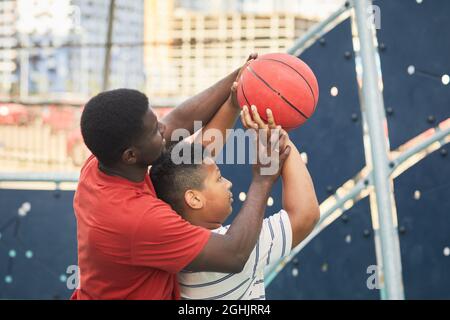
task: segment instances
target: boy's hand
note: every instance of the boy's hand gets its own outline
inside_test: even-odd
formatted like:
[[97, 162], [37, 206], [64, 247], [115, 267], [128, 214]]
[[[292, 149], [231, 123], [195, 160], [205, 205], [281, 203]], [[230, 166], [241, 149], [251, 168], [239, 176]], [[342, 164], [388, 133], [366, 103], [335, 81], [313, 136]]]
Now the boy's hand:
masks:
[[[258, 158], [257, 164], [253, 165], [254, 178], [264, 178], [273, 182], [277, 179], [286, 160], [291, 150], [289, 145], [290, 141], [288, 133], [279, 126], [276, 125], [272, 111], [267, 109], [267, 115], [268, 123], [266, 124], [261, 118], [255, 106], [252, 106], [253, 119], [247, 107], [245, 106], [243, 111], [241, 114], [241, 119], [244, 127], [255, 132]], [[262, 174], [263, 169], [265, 169], [266, 175]], [[267, 164], [271, 164], [269, 168], [267, 168]], [[267, 171], [270, 167], [271, 171]]]
[[263, 180], [273, 184], [277, 180], [280, 175], [285, 162], [291, 152], [291, 148], [288, 143], [289, 139], [287, 133], [279, 127], [275, 129], [255, 131], [255, 138], [257, 161], [253, 166], [253, 175], [254, 179]]
[[257, 59], [258, 55], [257, 53], [251, 53], [246, 62], [242, 68], [240, 69], [237, 77], [235, 82], [233, 84], [231, 90], [231, 98], [233, 106], [238, 109], [240, 108], [239, 104], [237, 100], [237, 92], [238, 86], [241, 76], [243, 72], [247, 67], [250, 63], [251, 61]]
[[256, 106], [251, 106], [251, 115], [248, 106], [244, 106], [241, 115], [241, 120], [245, 128], [250, 129], [275, 129], [277, 126], [274, 119], [271, 109], [266, 109], [266, 111], [268, 122], [266, 123], [262, 120], [257, 110]]
[[279, 126], [277, 126], [273, 116], [273, 112], [269, 108], [266, 110], [267, 118], [268, 119], [267, 124], [262, 120], [255, 106], [252, 106], [251, 109], [252, 116], [251, 117], [250, 112], [247, 106], [244, 106], [243, 110], [241, 113], [241, 121], [243, 125], [246, 129], [252, 129], [259, 130], [257, 129], [266, 130], [269, 134], [270, 130], [276, 129], [280, 130], [282, 134], [287, 136], [287, 143], [290, 143], [290, 138], [287, 132]]

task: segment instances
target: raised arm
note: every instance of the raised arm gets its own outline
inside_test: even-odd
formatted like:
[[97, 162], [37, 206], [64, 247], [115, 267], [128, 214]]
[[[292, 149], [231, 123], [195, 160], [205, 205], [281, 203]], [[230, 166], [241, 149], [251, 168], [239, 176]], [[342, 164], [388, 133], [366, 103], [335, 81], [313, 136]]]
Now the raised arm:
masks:
[[[250, 56], [246, 64], [240, 71], [235, 82], [233, 84], [231, 88], [231, 94], [215, 115], [213, 117], [201, 131], [201, 134], [195, 135], [195, 142], [201, 144], [210, 149], [211, 155], [214, 157], [219, 154], [228, 139], [229, 129], [234, 127], [241, 112], [241, 109], [237, 100], [237, 93], [240, 76], [251, 60], [258, 56], [255, 54]], [[247, 106], [244, 107], [244, 112], [249, 115], [249, 111]], [[217, 140], [219, 134], [221, 140]], [[251, 129], [258, 129], [255, 127]]]
[[[296, 247], [301, 241], [305, 239], [314, 228], [320, 218], [320, 211], [312, 180], [298, 150], [294, 144], [288, 139], [287, 145], [291, 147], [291, 152], [282, 169], [283, 193], [282, 203], [283, 209], [288, 213], [293, 232], [292, 247]], [[270, 109], [267, 110], [268, 123], [266, 124], [259, 115], [256, 108], [252, 106], [252, 118], [250, 118], [250, 113], [246, 112], [243, 113], [242, 121], [247, 128], [257, 127], [262, 128], [275, 128], [276, 126], [273, 115]], [[288, 137], [287, 133], [283, 133]]]
[[307, 237], [314, 228], [320, 217], [320, 211], [312, 180], [304, 162], [296, 146], [290, 140], [287, 144], [291, 146], [291, 153], [282, 170], [282, 178], [283, 188], [282, 205], [284, 210], [288, 213], [292, 228], [293, 239], [292, 240], [292, 248], [296, 247], [302, 241]]
[[[253, 180], [247, 194], [247, 198], [239, 213], [231, 225], [227, 233], [223, 235], [212, 233], [211, 237], [202, 251], [186, 269], [192, 271], [209, 271], [233, 273], [241, 272], [245, 265], [255, 245], [260, 233], [267, 201], [269, 195], [272, 187], [277, 179], [278, 173], [274, 175], [268, 176], [261, 175], [261, 167], [255, 164], [254, 169]], [[285, 135], [280, 138], [280, 145], [277, 154], [271, 154], [279, 158], [278, 169], [282, 168], [284, 162], [289, 155], [290, 149], [287, 145], [287, 136]]]
[[195, 137], [195, 142], [202, 144], [206, 147], [210, 149], [211, 155], [214, 157], [218, 155], [222, 149], [228, 138], [227, 133], [227, 129], [233, 128], [235, 125], [240, 113], [240, 108], [235, 106], [230, 95], [230, 97], [227, 100], [206, 126], [202, 129], [201, 133]]
[[[170, 142], [172, 133], [176, 129], [182, 128], [188, 130], [190, 134], [194, 134], [194, 121], [201, 121], [203, 125], [207, 125], [213, 117], [224, 104], [230, 96], [230, 89], [238, 77], [242, 68], [236, 70], [232, 73], [211, 87], [184, 102], [165, 117], [161, 121], [166, 127], [165, 135], [166, 141]], [[251, 54], [248, 60], [256, 59], [257, 55], [255, 54]]]
[[260, 233], [267, 200], [273, 185], [272, 181], [253, 179], [247, 195], [247, 199], [240, 211], [228, 230], [227, 234], [222, 235], [212, 232], [209, 240], [202, 251], [186, 269], [192, 271], [201, 271], [231, 273], [238, 273], [242, 271], [255, 245]]

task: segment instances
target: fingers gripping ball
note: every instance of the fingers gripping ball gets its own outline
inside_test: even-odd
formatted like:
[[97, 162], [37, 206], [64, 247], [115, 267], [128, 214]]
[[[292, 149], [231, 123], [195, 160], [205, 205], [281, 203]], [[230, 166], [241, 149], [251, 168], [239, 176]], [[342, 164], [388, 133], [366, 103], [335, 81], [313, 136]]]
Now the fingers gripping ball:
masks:
[[257, 106], [259, 114], [263, 120], [267, 122], [267, 118], [266, 109], [271, 107], [276, 123], [289, 131], [302, 125], [314, 114], [319, 98], [319, 89], [317, 80], [313, 72], [306, 63], [294, 56], [280, 53], [274, 53], [261, 56], [255, 60], [251, 61], [244, 71], [242, 72], [237, 90], [237, 99], [241, 108], [246, 105], [250, 107], [253, 105]]

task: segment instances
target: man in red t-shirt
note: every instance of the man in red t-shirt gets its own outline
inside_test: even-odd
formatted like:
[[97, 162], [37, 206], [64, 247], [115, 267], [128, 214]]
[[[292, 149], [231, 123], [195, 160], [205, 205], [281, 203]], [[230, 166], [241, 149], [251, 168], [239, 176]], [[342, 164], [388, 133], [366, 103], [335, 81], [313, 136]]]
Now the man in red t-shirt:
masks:
[[[229, 101], [234, 101], [238, 70], [214, 86], [187, 101], [159, 121], [150, 107], [147, 97], [138, 91], [122, 89], [102, 93], [90, 100], [84, 109], [81, 121], [81, 129], [85, 143], [93, 154], [83, 166], [74, 201], [74, 207], [77, 223], [79, 277], [79, 288], [74, 293], [71, 299], [179, 299], [179, 294], [176, 274], [183, 269], [191, 271], [204, 271], [233, 273], [242, 270], [259, 236], [268, 195], [279, 174], [264, 177], [254, 169], [254, 177], [248, 192], [246, 201], [226, 235], [215, 234], [204, 228], [193, 226], [184, 220], [165, 203], [157, 198], [148, 174], [148, 168], [161, 155], [175, 128], [185, 128], [193, 135], [194, 121], [199, 121], [222, 131], [233, 126], [239, 114], [240, 108]], [[290, 150], [282, 145], [279, 150], [282, 165]], [[234, 96], [230, 98], [230, 89], [233, 85]], [[246, 109], [244, 117], [251, 117]]]

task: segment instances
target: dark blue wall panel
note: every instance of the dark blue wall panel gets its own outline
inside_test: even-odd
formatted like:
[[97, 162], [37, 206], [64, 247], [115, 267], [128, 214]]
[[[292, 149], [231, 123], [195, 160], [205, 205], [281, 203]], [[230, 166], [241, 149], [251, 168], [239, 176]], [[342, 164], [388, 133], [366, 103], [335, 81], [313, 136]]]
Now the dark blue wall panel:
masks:
[[[77, 264], [76, 225], [72, 204], [73, 192], [28, 191], [0, 190], [0, 201], [2, 205], [0, 209], [0, 299], [65, 299], [70, 297], [71, 291], [67, 289], [65, 277], [70, 276], [65, 273], [68, 266]], [[32, 207], [25, 217], [19, 215], [18, 210], [25, 203], [29, 203]]]
[[[370, 218], [368, 200], [366, 199], [355, 205], [344, 217], [337, 220], [327, 228], [315, 239], [292, 261], [285, 268], [274, 282], [267, 288], [267, 296], [271, 299], [379, 299], [379, 292], [375, 290], [368, 290], [367, 281], [371, 274], [367, 274], [368, 267], [376, 264], [373, 235]], [[293, 274], [294, 268], [298, 270], [298, 277]]]
[[[400, 235], [400, 242], [402, 254], [404, 283], [407, 299], [450, 299], [450, 276], [448, 272], [450, 268], [450, 162], [449, 156], [442, 156], [442, 149], [432, 154], [407, 171], [395, 181], [395, 192], [399, 217]], [[416, 190], [420, 192], [420, 197], [415, 197]]]
[[[378, 31], [380, 50], [381, 64], [383, 73], [385, 106], [392, 109], [393, 113], [388, 119], [392, 150], [396, 148], [410, 139], [436, 124], [450, 117], [450, 85], [444, 85], [441, 80], [444, 74], [450, 75], [450, 38], [448, 32], [448, 27], [450, 23], [450, 1], [444, 0], [423, 1], [419, 4], [414, 0], [402, 0], [390, 1], [384, 0], [373, 2], [380, 7], [381, 17], [381, 27]], [[409, 66], [415, 66], [415, 73], [411, 75], [407, 72]]]

